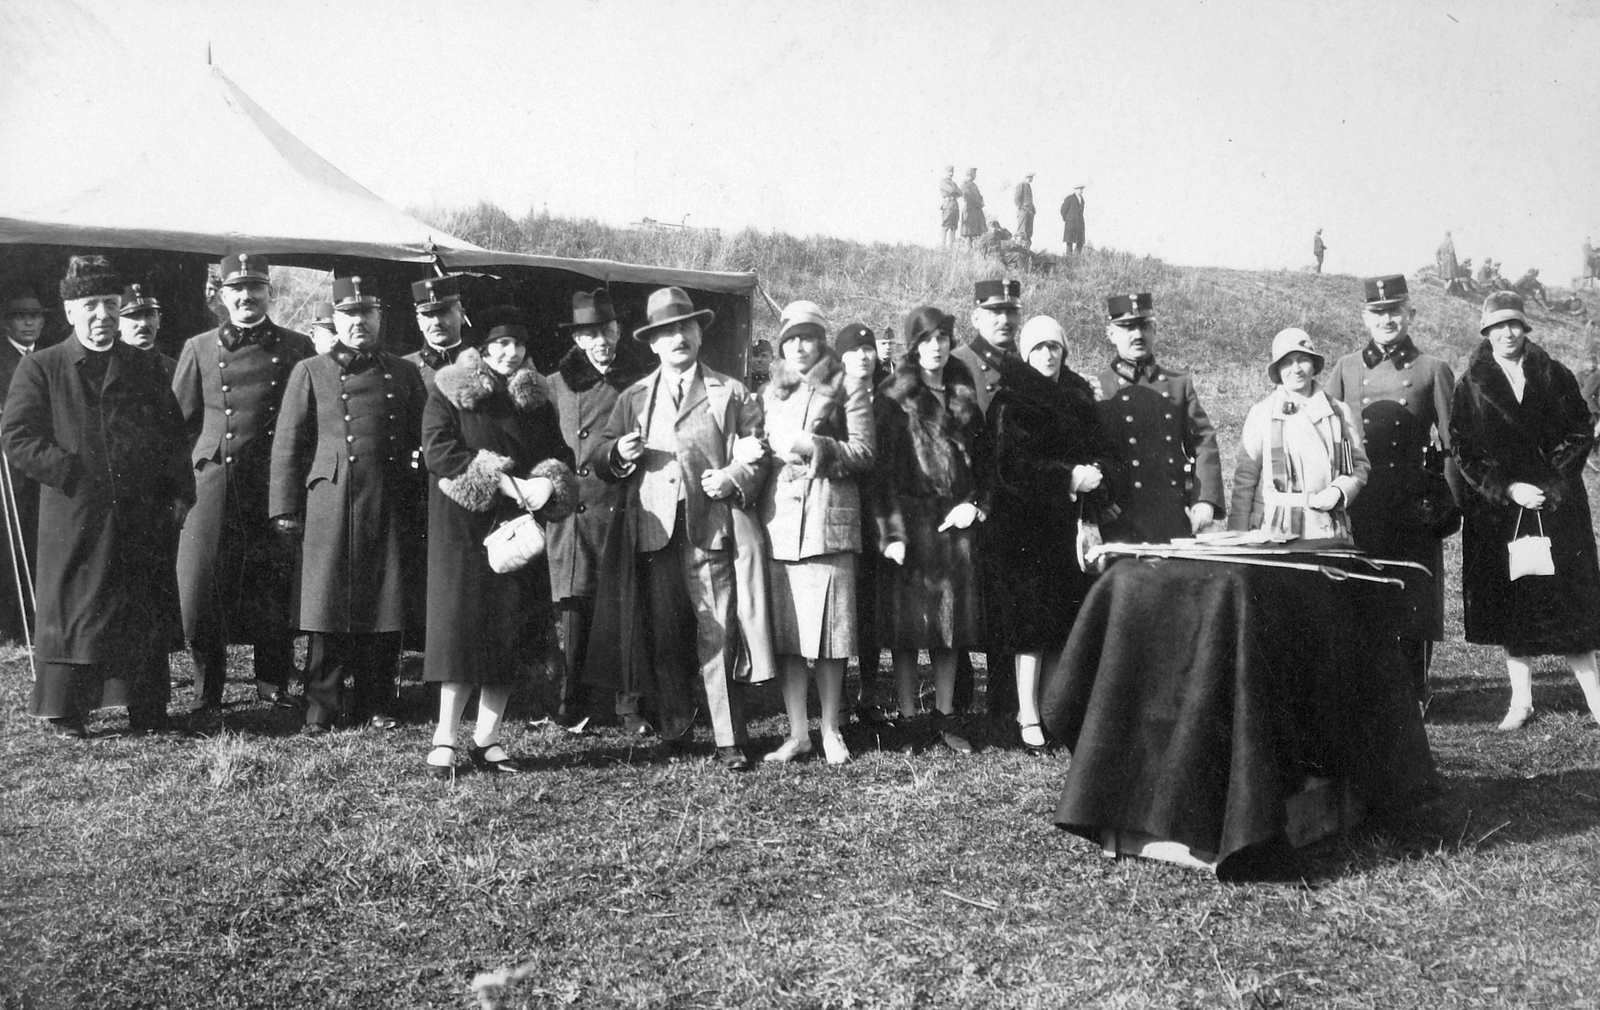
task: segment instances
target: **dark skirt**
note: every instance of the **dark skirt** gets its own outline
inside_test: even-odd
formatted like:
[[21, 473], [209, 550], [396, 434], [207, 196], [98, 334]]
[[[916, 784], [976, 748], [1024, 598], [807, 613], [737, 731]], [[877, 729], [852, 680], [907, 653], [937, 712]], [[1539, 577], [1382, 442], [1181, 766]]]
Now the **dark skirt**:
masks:
[[904, 498], [902, 506], [907, 542], [905, 565], [884, 564], [879, 568], [879, 604], [877, 629], [881, 647], [897, 651], [928, 649], [960, 649], [981, 647], [983, 640], [982, 601], [975, 564], [975, 529], [936, 531], [945, 516], [935, 499]]
[[[1463, 526], [1463, 584], [1465, 639], [1471, 643], [1503, 646], [1513, 656], [1566, 655], [1600, 649], [1600, 573], [1586, 492], [1580, 479], [1564, 483], [1560, 507], [1524, 512], [1518, 531], [1518, 508], [1477, 503], [1468, 507]], [[1509, 579], [1508, 544], [1514, 532], [1521, 536], [1539, 533], [1541, 526], [1550, 543], [1555, 575]]]

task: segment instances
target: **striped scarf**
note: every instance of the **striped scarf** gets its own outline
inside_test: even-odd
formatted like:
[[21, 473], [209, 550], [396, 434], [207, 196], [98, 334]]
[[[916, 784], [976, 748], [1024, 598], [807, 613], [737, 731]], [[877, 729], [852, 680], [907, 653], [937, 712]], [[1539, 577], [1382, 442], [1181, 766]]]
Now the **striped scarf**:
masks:
[[[1299, 537], [1305, 536], [1306, 516], [1307, 474], [1300, 472], [1295, 459], [1285, 449], [1284, 427], [1289, 418], [1303, 407], [1281, 396], [1275, 396], [1276, 404], [1271, 418], [1269, 442], [1270, 472], [1264, 526], [1272, 531]], [[1351, 475], [1354, 471], [1351, 445], [1343, 417], [1320, 390], [1316, 394], [1328, 408], [1331, 470], [1326, 485], [1331, 485], [1334, 477]], [[1333, 537], [1349, 538], [1350, 531], [1345, 508], [1341, 506], [1329, 514]], [[1296, 500], [1289, 502], [1272, 500], [1280, 496], [1294, 496]], [[1315, 405], [1314, 399], [1307, 407]]]

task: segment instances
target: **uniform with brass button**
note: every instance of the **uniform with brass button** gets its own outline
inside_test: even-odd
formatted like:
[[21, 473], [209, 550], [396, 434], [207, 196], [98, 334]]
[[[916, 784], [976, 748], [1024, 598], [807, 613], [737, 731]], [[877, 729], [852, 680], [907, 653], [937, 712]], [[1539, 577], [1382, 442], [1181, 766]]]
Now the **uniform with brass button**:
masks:
[[1440, 358], [1420, 352], [1408, 331], [1415, 316], [1404, 276], [1391, 275], [1366, 279], [1363, 318], [1371, 338], [1360, 351], [1340, 357], [1323, 379], [1328, 396], [1342, 401], [1361, 417], [1371, 472], [1365, 489], [1348, 510], [1357, 547], [1377, 557], [1417, 562], [1435, 574], [1427, 593], [1407, 594], [1410, 630], [1400, 637], [1411, 661], [1414, 689], [1423, 694], [1432, 643], [1443, 638], [1443, 550], [1439, 532], [1420, 524], [1417, 507], [1428, 477], [1424, 472], [1425, 455], [1435, 441], [1445, 455], [1450, 451], [1449, 423], [1455, 380], [1451, 367]]
[[198, 502], [186, 519], [179, 544], [178, 578], [185, 634], [194, 662], [196, 708], [213, 709], [221, 704], [226, 672], [226, 645], [253, 645], [253, 671], [258, 697], [286, 705], [292, 659], [291, 582], [295, 560], [293, 548], [275, 533], [268, 508], [271, 447], [285, 381], [296, 363], [316, 353], [311, 338], [277, 325], [268, 316], [269, 265], [265, 257], [247, 253], [225, 257], [221, 267], [222, 296], [231, 316], [220, 326], [189, 338], [180, 353], [172, 383], [191, 441]]
[[[423, 474], [414, 467], [426, 391], [416, 366], [379, 348], [379, 300], [361, 290], [367, 282], [358, 276], [335, 279], [333, 291], [340, 342], [327, 354], [302, 360], [290, 372], [272, 452], [270, 513], [283, 529], [303, 528], [299, 606], [294, 625], [312, 635], [307, 674], [307, 727], [324, 728], [345, 708], [383, 728], [392, 727], [393, 682], [402, 638], [412, 614], [407, 605], [406, 573], [422, 545], [404, 511], [420, 497]], [[347, 707], [341, 686], [344, 672], [354, 673], [355, 693]]]
[[1128, 469], [1128, 481], [1119, 498], [1120, 515], [1101, 529], [1107, 541], [1154, 543], [1193, 535], [1196, 512], [1202, 520], [1207, 505], [1214, 521], [1226, 514], [1226, 496], [1215, 429], [1199, 400], [1190, 376], [1161, 366], [1154, 357], [1153, 298], [1148, 292], [1109, 296], [1107, 335], [1116, 350], [1109, 366], [1089, 379], [1096, 391], [1097, 409], [1107, 434]]
[[[623, 492], [622, 485], [603, 480], [588, 457], [613, 410], [620, 392], [644, 376], [644, 369], [631, 351], [620, 348], [615, 310], [608, 290], [580, 291], [572, 295], [570, 319], [557, 327], [575, 342], [545, 381], [558, 410], [562, 436], [575, 457], [577, 502], [571, 515], [546, 527], [552, 600], [560, 608], [565, 665], [558, 719], [572, 726], [582, 719], [587, 699], [582, 675], [586, 664], [598, 569], [614, 513]], [[640, 728], [636, 697], [619, 696], [615, 713]]]

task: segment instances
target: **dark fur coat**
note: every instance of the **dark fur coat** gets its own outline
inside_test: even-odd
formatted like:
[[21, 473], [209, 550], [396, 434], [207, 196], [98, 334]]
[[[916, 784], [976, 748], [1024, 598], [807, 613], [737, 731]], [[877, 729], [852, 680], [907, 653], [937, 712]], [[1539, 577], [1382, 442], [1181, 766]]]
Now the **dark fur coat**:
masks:
[[[1463, 503], [1463, 579], [1465, 638], [1471, 643], [1503, 645], [1515, 655], [1571, 653], [1600, 648], [1600, 571], [1582, 473], [1594, 439], [1588, 410], [1573, 374], [1530, 339], [1522, 362], [1527, 385], [1519, 404], [1486, 339], [1477, 349], [1455, 390], [1450, 426], [1453, 451], [1467, 488]], [[1555, 574], [1510, 580], [1507, 545], [1514, 535], [1537, 534], [1541, 528], [1550, 541]], [[1546, 493], [1546, 505], [1537, 512], [1521, 510], [1508, 495], [1511, 483], [1535, 484]]]

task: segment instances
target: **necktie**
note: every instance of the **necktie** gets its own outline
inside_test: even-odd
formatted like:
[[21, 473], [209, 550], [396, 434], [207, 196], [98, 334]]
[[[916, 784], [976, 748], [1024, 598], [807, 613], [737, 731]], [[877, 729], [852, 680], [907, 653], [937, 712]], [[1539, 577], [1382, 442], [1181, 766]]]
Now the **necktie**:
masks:
[[682, 379], [672, 381], [670, 392], [673, 406], [675, 410], [681, 408], [682, 395], [683, 391], [682, 386]]

